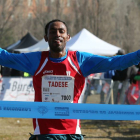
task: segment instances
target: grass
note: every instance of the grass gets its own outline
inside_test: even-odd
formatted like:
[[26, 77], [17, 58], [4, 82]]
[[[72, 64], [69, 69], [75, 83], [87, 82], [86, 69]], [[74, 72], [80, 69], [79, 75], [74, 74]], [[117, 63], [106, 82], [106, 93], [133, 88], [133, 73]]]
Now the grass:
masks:
[[140, 138], [140, 121], [105, 121], [87, 120], [82, 120], [81, 124], [82, 128], [82, 133], [85, 134], [86, 134], [85, 140], [93, 140], [91, 139], [98, 140], [139, 140]]
[[[81, 120], [82, 135], [83, 134], [85, 134], [86, 135], [85, 140], [139, 140], [140, 138], [140, 121], [105, 121], [87, 120]], [[11, 118], [0, 118], [0, 140], [28, 140], [30, 136], [29, 133], [33, 133], [32, 119]]]
[[13, 118], [0, 118], [0, 140], [28, 140], [30, 136], [29, 134], [30, 133], [28, 132], [33, 133], [32, 120], [33, 119], [29, 119]]

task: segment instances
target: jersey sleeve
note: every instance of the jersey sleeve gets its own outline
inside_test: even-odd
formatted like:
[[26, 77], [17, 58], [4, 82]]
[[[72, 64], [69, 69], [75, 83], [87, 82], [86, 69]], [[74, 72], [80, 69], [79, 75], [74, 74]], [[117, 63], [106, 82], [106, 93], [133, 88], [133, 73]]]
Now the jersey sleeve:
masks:
[[126, 54], [127, 55], [120, 55], [109, 57], [96, 55], [84, 52], [81, 52], [77, 51], [76, 53], [79, 65], [81, 70], [84, 77], [86, 77], [91, 74], [94, 73], [106, 72], [110, 70], [122, 70], [133, 65], [137, 65], [140, 61], [140, 50], [138, 50], [138, 51]]
[[8, 67], [21, 71], [27, 72], [32, 75], [34, 75], [34, 74], [38, 67], [40, 62], [41, 56], [41, 52], [37, 52], [25, 53], [18, 54], [12, 53], [10, 53], [5, 50], [0, 48], [0, 65]]

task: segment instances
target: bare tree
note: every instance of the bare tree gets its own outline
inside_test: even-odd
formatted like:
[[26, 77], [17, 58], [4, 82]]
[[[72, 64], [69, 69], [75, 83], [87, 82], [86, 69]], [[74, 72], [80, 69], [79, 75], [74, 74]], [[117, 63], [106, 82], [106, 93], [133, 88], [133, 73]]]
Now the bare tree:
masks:
[[[140, 28], [140, 19], [138, 18], [140, 13], [140, 0], [52, 0], [38, 1], [34, 0], [32, 1], [37, 2], [34, 6], [30, 7], [27, 6], [27, 0], [23, 6], [18, 3], [22, 1], [16, 0], [11, 1], [7, 0], [0, 0], [0, 45], [5, 46], [8, 44], [12, 43], [12, 41], [16, 41], [23, 36], [28, 32], [32, 33], [37, 39], [42, 39], [44, 32], [44, 28], [47, 22], [53, 19], [57, 18], [63, 20], [68, 24], [69, 28], [69, 33], [73, 36], [81, 30], [85, 28], [91, 32], [95, 35], [107, 42], [122, 48], [126, 50], [126, 52], [130, 52], [139, 49], [140, 39], [139, 40]], [[32, 17], [28, 17], [29, 7], [31, 10]]]
[[0, 40], [0, 44], [3, 46], [5, 46], [12, 42], [12, 36], [10, 34], [12, 33], [12, 29], [10, 28], [12, 28], [14, 24], [14, 20], [13, 22], [12, 19], [14, 15], [14, 14], [16, 11], [16, 7], [18, 6], [19, 2], [18, 0], [12, 1], [5, 0], [1, 0], [0, 3], [0, 8], [1, 6], [0, 11], [0, 37], [1, 35]]

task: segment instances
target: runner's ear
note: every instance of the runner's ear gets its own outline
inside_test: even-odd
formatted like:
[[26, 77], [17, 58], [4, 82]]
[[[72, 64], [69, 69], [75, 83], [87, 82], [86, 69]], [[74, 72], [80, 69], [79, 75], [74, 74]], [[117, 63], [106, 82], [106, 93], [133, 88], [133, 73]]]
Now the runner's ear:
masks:
[[46, 42], [48, 42], [48, 38], [47, 35], [44, 35], [44, 38]]
[[71, 38], [69, 34], [67, 36], [67, 40], [68, 42]]

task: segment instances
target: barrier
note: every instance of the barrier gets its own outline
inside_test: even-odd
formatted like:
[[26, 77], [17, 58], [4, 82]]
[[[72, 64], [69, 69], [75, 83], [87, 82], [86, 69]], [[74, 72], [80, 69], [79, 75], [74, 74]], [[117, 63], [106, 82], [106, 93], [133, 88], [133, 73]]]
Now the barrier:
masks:
[[98, 104], [89, 104], [65, 103], [56, 103], [36, 102], [28, 102], [8, 101], [0, 101], [0, 117], [19, 118], [37, 118], [56, 119], [73, 119], [100, 120], [140, 120], [140, 112], [139, 105], [118, 105]]
[[88, 103], [87, 100], [89, 98], [93, 98], [93, 102], [89, 102], [91, 103], [95, 103], [94, 100], [95, 95], [100, 95], [100, 102], [99, 100], [98, 104], [126, 104], [126, 93], [125, 95], [127, 88], [128, 90], [129, 84], [130, 86], [129, 80], [123, 81], [124, 82], [115, 81], [115, 82], [111, 79], [95, 78], [91, 78], [93, 79], [90, 79], [87, 85], [86, 91], [85, 94], [84, 103]]
[[[94, 94], [95, 95], [100, 95], [100, 102], [97, 103], [99, 104], [126, 104], [126, 95], [125, 93], [129, 86], [129, 81], [127, 80], [123, 82], [122, 83], [118, 81], [114, 82], [110, 79], [92, 78], [88, 84], [87, 85], [87, 86], [84, 98], [83, 103], [87, 103], [87, 99], [90, 95]], [[32, 82], [32, 78], [15, 77], [9, 78], [11, 77], [2, 77], [0, 80], [0, 100], [7, 101], [34, 101], [34, 91]], [[140, 98], [139, 97], [135, 104], [139, 104], [140, 100]], [[132, 93], [134, 92], [130, 93], [128, 94], [134, 94]], [[94, 103], [93, 101], [92, 103]]]
[[[87, 102], [87, 98], [92, 94], [96, 94], [95, 95], [99, 94], [100, 96], [100, 102], [97, 103], [100, 104], [124, 104], [126, 103], [125, 98], [126, 100], [126, 96], [125, 92], [126, 90], [129, 86], [129, 82], [128, 80], [121, 83], [119, 81], [113, 82], [114, 81], [110, 79], [92, 78], [88, 84], [87, 85], [87, 86], [83, 103], [85, 103]], [[34, 91], [32, 82], [32, 78], [28, 78], [18, 77], [17, 78], [13, 77], [12, 78], [8, 77], [4, 77], [0, 79], [0, 100], [9, 101], [34, 101]], [[135, 103], [138, 104], [139, 104], [140, 100], [139, 100]]]
[[17, 78], [13, 77], [12, 78], [8, 77], [2, 77], [4, 78], [0, 78], [0, 100], [13, 101], [34, 101], [34, 90], [32, 82], [32, 78], [28, 78], [18, 77]]
[[[84, 103], [80, 104], [60, 103], [56, 103], [36, 102], [28, 102], [27, 98], [31, 96], [32, 96], [32, 101], [33, 101], [34, 96], [34, 92], [32, 84], [32, 78], [3, 78], [0, 83], [1, 85], [1, 91], [0, 95], [1, 99], [8, 100], [8, 99], [13, 101], [0, 101], [0, 117], [24, 118], [41, 118], [62, 119], [80, 119], [101, 120], [140, 120], [140, 113], [139, 106], [135, 105], [107, 105], [110, 103], [114, 104], [112, 103], [114, 102], [113, 91], [114, 82], [110, 79], [92, 79], [92, 80], [88, 86], [85, 93]], [[88, 96], [90, 96], [91, 88], [91, 86], [94, 93], [96, 95], [100, 95], [100, 100], [101, 98], [100, 104], [90, 104], [86, 103], [87, 101]], [[106, 96], [105, 100], [103, 103], [104, 97], [105, 94]], [[27, 102], [22, 102], [25, 101]]]

